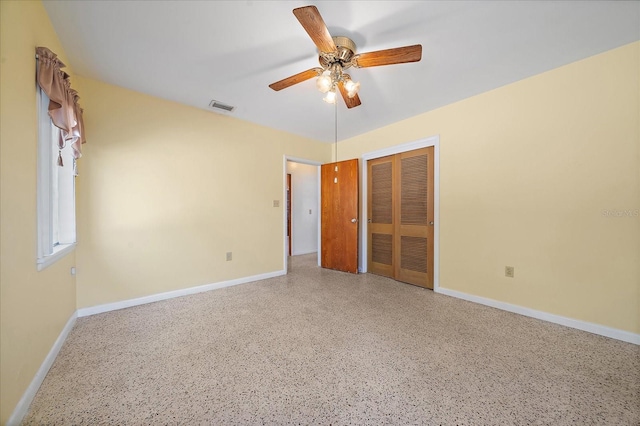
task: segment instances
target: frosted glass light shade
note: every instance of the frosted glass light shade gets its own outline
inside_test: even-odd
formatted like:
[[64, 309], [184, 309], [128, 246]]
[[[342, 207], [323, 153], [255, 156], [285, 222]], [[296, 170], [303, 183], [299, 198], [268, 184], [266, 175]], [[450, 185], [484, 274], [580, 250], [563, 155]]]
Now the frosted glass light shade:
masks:
[[317, 82], [316, 82], [318, 90], [322, 92], [322, 93], [326, 93], [330, 90], [332, 85], [332, 81], [328, 71], [325, 71], [322, 75], [318, 77]]
[[336, 92], [333, 90], [329, 91], [328, 91], [326, 95], [323, 99], [324, 101], [328, 103], [333, 104], [336, 102]]
[[345, 83], [345, 88], [347, 92], [347, 94], [349, 98], [353, 98], [358, 92], [360, 87], [360, 83], [358, 82], [354, 82], [351, 80], [347, 80]]

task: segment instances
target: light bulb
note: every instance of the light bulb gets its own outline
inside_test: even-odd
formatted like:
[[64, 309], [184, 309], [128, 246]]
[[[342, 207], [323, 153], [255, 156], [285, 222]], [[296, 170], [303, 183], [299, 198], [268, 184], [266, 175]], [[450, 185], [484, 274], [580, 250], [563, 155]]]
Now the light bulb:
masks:
[[359, 82], [354, 82], [351, 80], [347, 80], [345, 83], [345, 88], [347, 92], [348, 98], [352, 98], [357, 94], [359, 90], [360, 84]]
[[336, 92], [333, 90], [329, 91], [328, 91], [326, 95], [323, 99], [326, 102], [330, 104], [334, 104], [336, 101]]
[[317, 82], [317, 86], [318, 90], [324, 93], [328, 92], [331, 88], [332, 84], [332, 82], [329, 71], [324, 71], [322, 75], [318, 77]]

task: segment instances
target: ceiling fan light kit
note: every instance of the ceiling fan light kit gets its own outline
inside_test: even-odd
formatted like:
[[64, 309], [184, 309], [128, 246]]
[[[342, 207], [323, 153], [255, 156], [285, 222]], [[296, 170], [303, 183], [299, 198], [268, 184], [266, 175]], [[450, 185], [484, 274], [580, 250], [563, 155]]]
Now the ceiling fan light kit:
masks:
[[329, 32], [316, 6], [305, 6], [293, 10], [294, 14], [319, 50], [319, 61], [321, 68], [313, 68], [271, 84], [270, 86], [275, 92], [312, 78], [317, 77], [316, 86], [319, 91], [326, 94], [323, 100], [332, 104], [336, 102], [338, 90], [349, 109], [361, 105], [358, 93], [360, 89], [360, 83], [352, 80], [349, 74], [343, 72], [350, 67], [362, 68], [412, 62], [417, 62], [421, 60], [422, 49], [421, 44], [359, 54], [356, 54], [356, 45], [350, 38], [343, 36], [332, 37]]

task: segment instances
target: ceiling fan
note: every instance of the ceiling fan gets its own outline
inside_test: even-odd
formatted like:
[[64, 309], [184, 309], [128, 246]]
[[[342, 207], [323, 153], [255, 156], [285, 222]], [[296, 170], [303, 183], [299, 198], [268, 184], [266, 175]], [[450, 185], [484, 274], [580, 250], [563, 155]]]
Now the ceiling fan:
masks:
[[321, 67], [313, 68], [291, 76], [269, 85], [273, 90], [278, 91], [318, 76], [317, 86], [320, 91], [326, 94], [324, 100], [330, 103], [336, 103], [336, 89], [339, 90], [348, 108], [352, 108], [361, 105], [358, 93], [360, 84], [352, 80], [349, 74], [343, 71], [351, 67], [362, 68], [412, 62], [417, 62], [421, 60], [422, 48], [420, 44], [378, 51], [356, 54], [356, 44], [350, 39], [343, 36], [332, 37], [327, 28], [316, 6], [307, 6], [293, 9], [294, 14], [319, 50], [319, 62]]

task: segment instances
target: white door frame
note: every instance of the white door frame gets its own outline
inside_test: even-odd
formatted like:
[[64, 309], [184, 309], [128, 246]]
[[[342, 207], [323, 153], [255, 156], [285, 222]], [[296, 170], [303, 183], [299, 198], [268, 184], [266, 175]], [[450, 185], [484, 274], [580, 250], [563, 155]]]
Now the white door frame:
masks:
[[434, 253], [434, 292], [439, 288], [439, 135], [434, 135], [427, 138], [382, 149], [362, 154], [361, 158], [362, 162], [361, 172], [362, 192], [362, 207], [360, 227], [360, 272], [368, 272], [367, 246], [368, 242], [367, 228], [368, 222], [368, 187], [367, 189], [368, 178], [367, 161], [378, 158], [432, 146], [434, 147]]
[[284, 202], [283, 215], [283, 264], [285, 273], [288, 273], [288, 263], [287, 240], [287, 211], [286, 207], [287, 171], [287, 163], [288, 161], [310, 165], [317, 166], [318, 182], [318, 192], [317, 209], [318, 215], [317, 262], [319, 267], [321, 264], [321, 218], [320, 214], [321, 208], [321, 196], [320, 167], [322, 163], [317, 161], [284, 155], [283, 158], [283, 198]]

